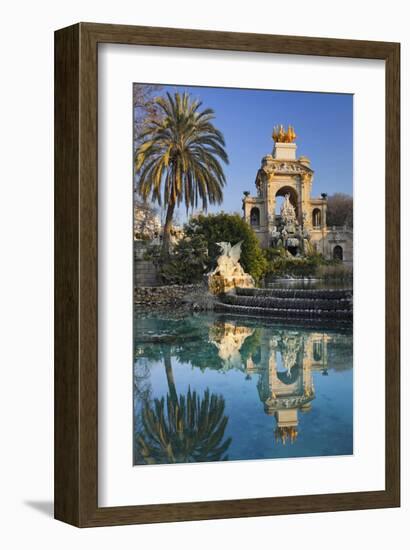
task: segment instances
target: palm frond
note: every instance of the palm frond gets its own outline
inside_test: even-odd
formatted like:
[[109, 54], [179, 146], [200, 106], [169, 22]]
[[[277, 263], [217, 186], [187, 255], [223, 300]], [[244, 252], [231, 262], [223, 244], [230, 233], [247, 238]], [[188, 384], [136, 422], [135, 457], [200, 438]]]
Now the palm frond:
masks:
[[142, 425], [136, 435], [136, 442], [139, 456], [145, 464], [198, 462], [227, 460], [226, 453], [231, 443], [231, 438], [223, 440], [228, 421], [224, 414], [225, 402], [223, 396], [211, 394], [207, 388], [202, 398], [194, 391], [189, 388], [187, 395], [180, 395], [178, 399], [174, 399], [168, 394], [166, 399], [155, 399], [153, 405], [147, 404], [142, 408]]
[[198, 202], [202, 202], [202, 208], [206, 210], [209, 204], [220, 203], [223, 197], [223, 188], [226, 182], [221, 162], [228, 164], [229, 160], [225, 148], [225, 141], [222, 133], [211, 123], [215, 117], [213, 109], [206, 108], [201, 111], [202, 102], [193, 98], [187, 93], [172, 93], [167, 92], [165, 96], [156, 98], [155, 103], [163, 116], [158, 120], [149, 120], [139, 138], [140, 143], [135, 156], [135, 168], [137, 175], [137, 191], [145, 200], [149, 197], [160, 204], [176, 206], [183, 203], [187, 209], [199, 206]]

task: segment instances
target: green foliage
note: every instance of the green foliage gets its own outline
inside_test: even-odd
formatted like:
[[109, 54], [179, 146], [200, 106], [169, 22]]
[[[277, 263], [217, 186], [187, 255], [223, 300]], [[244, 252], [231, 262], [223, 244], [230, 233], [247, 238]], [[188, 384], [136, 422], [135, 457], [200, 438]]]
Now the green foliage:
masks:
[[268, 263], [267, 270], [268, 272], [270, 268], [270, 264], [275, 261], [279, 258], [284, 258], [287, 256], [285, 248], [281, 246], [282, 247], [271, 247], [263, 250], [263, 253], [266, 260]]
[[188, 210], [201, 204], [203, 209], [207, 209], [208, 204], [220, 204], [223, 199], [223, 188], [226, 182], [221, 162], [228, 163], [228, 156], [225, 149], [225, 142], [222, 133], [213, 125], [214, 111], [208, 108], [200, 110], [202, 103], [186, 93], [172, 95], [168, 92], [165, 96], [156, 98], [155, 105], [160, 114], [160, 118], [148, 121], [140, 135], [135, 157], [136, 185], [137, 191], [142, 199], [165, 205], [167, 210], [163, 243], [164, 253], [168, 255], [170, 251], [170, 230], [175, 207], [183, 203]]
[[325, 280], [350, 281], [352, 281], [353, 275], [352, 270], [347, 267], [339, 260], [332, 260], [334, 261], [327, 263], [329, 264], [319, 266], [316, 273], [316, 276]]
[[163, 282], [167, 284], [191, 284], [201, 282], [206, 269], [208, 257], [207, 252], [207, 243], [201, 235], [193, 235], [190, 237], [185, 237], [179, 241], [175, 247], [172, 255], [169, 259], [163, 257], [159, 259], [160, 273]]
[[169, 392], [165, 398], [155, 399], [152, 405], [147, 403], [142, 410], [142, 430], [136, 433], [136, 444], [142, 463], [149, 464], [180, 463], [228, 460], [227, 451], [231, 443], [231, 438], [224, 439], [228, 418], [224, 413], [225, 401], [223, 397], [212, 393], [206, 388], [203, 398], [189, 388], [187, 394], [173, 395]]
[[250, 357], [254, 357], [260, 349], [261, 345], [261, 328], [255, 328], [254, 332], [246, 338], [242, 345], [240, 349], [240, 354], [245, 367], [247, 361]]
[[272, 247], [262, 250], [253, 229], [237, 214], [221, 213], [217, 214], [201, 215], [192, 218], [184, 227], [184, 236], [174, 248], [171, 257], [162, 256], [160, 246], [153, 246], [145, 253], [144, 258], [153, 260], [159, 268], [162, 279], [165, 284], [192, 284], [202, 282], [204, 274], [215, 268], [216, 260], [220, 253], [217, 243], [222, 241], [229, 242], [233, 245], [243, 240], [240, 262], [246, 272], [251, 274], [258, 283], [265, 275], [276, 276], [310, 277], [314, 276], [327, 279], [346, 279], [351, 278], [351, 272], [337, 259], [328, 260], [314, 250], [309, 255], [301, 257], [294, 257], [283, 247]]
[[337, 260], [327, 260], [320, 254], [316, 252], [304, 257], [293, 257], [283, 248], [269, 248], [263, 251], [268, 265], [266, 272], [266, 274], [278, 276], [319, 276], [319, 269], [325, 266], [332, 266], [339, 263]]
[[241, 216], [237, 214], [222, 213], [217, 214], [201, 215], [191, 218], [189, 222], [184, 228], [186, 236], [190, 238], [201, 236], [206, 243], [208, 254], [206, 269], [208, 271], [215, 266], [216, 259], [220, 253], [220, 249], [216, 243], [222, 241], [229, 242], [233, 245], [240, 241], [243, 241], [240, 262], [245, 271], [253, 276], [256, 281], [259, 281], [265, 274], [267, 267], [267, 262], [264, 256], [258, 240], [254, 232], [251, 228]]
[[162, 116], [161, 121], [153, 120], [148, 122], [140, 137], [142, 142], [137, 150], [135, 164], [138, 177], [137, 189], [142, 198], [147, 199], [150, 195], [152, 201], [168, 205], [172, 203], [178, 205], [183, 201], [187, 209], [197, 205], [200, 198], [204, 209], [209, 203], [222, 202], [222, 188], [225, 183], [225, 176], [218, 158], [227, 164], [228, 158], [222, 133], [213, 126], [214, 113], [212, 109], [199, 110], [202, 102], [192, 99], [188, 93], [172, 95], [168, 93], [163, 97], [159, 97], [154, 101]]

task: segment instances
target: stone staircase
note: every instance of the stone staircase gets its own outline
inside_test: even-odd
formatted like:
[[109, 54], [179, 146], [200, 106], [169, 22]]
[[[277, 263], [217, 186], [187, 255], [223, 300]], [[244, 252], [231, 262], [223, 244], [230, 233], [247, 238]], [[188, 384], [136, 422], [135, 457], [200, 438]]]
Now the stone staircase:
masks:
[[309, 320], [348, 323], [352, 323], [353, 317], [353, 290], [343, 289], [338, 290], [328, 289], [269, 289], [247, 288], [237, 288], [232, 292], [222, 295], [216, 307], [217, 311], [235, 314], [244, 314], [250, 316], [263, 316], [273, 319], [295, 321], [305, 321]]

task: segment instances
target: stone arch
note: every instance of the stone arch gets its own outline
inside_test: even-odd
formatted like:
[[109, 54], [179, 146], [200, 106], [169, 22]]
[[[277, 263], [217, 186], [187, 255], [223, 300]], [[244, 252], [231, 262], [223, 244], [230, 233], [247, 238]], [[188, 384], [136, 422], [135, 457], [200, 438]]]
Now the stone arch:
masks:
[[321, 228], [322, 222], [322, 214], [321, 209], [317, 208], [314, 208], [312, 212], [312, 227], [316, 229]]
[[262, 355], [261, 348], [259, 345], [252, 355], [252, 361], [253, 361], [255, 365], [259, 365], [261, 363], [261, 359]]
[[300, 366], [293, 366], [290, 371], [290, 373], [286, 372], [288, 371], [283, 371], [277, 372], [277, 377], [280, 382], [284, 385], [291, 385], [295, 383], [298, 379], [302, 372]]
[[298, 194], [297, 190], [293, 187], [288, 185], [284, 185], [278, 189], [275, 195], [275, 207], [276, 205], [275, 214], [278, 215], [280, 213], [277, 208], [278, 202], [276, 197], [285, 197], [286, 194], [289, 194], [289, 198], [290, 202], [295, 209], [296, 217], [299, 218], [299, 205]]
[[253, 227], [259, 227], [260, 225], [260, 211], [258, 207], [252, 207], [252, 209], [250, 211], [250, 225]]
[[333, 249], [333, 259], [343, 261], [343, 249], [340, 245], [336, 245]]

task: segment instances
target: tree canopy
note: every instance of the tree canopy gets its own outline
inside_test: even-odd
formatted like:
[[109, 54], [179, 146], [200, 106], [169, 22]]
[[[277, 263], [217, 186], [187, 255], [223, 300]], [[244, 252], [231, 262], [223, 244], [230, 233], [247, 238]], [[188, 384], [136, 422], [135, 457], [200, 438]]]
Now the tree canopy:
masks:
[[170, 233], [175, 207], [184, 204], [187, 211], [191, 208], [196, 208], [200, 202], [205, 211], [209, 204], [221, 203], [223, 199], [223, 188], [226, 182], [224, 173], [220, 161], [228, 163], [228, 156], [225, 150], [225, 143], [223, 135], [211, 122], [215, 118], [213, 109], [208, 108], [201, 110], [202, 103], [191, 98], [189, 94], [167, 93], [166, 96], [156, 98], [155, 105], [159, 110], [159, 118], [149, 120], [140, 135], [135, 160], [137, 191], [141, 198], [165, 206], [167, 210], [163, 236], [163, 248], [167, 255], [170, 250]]
[[353, 227], [353, 197], [347, 194], [341, 193], [336, 193], [328, 197], [327, 216], [327, 224], [329, 227], [336, 226], [342, 226], [346, 225], [349, 227]]
[[257, 281], [264, 275], [267, 265], [258, 240], [254, 232], [247, 222], [238, 214], [230, 214], [222, 212], [217, 214], [199, 215], [191, 218], [184, 228], [186, 237], [189, 238], [201, 236], [206, 243], [208, 251], [207, 270], [214, 267], [216, 260], [220, 253], [220, 249], [216, 243], [222, 241], [229, 242], [233, 245], [243, 240], [240, 262], [245, 271], [253, 276]]

